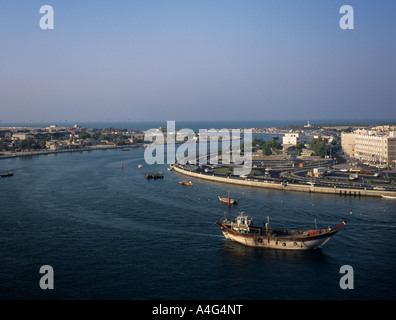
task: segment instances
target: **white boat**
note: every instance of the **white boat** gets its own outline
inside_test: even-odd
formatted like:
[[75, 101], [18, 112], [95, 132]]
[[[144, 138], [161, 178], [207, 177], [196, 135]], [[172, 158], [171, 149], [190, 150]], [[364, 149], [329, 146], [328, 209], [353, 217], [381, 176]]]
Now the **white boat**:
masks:
[[237, 200], [233, 199], [231, 199], [228, 195], [228, 199], [227, 197], [222, 197], [218, 196], [219, 201], [223, 203], [234, 204], [234, 205], [237, 204]]
[[396, 196], [392, 196], [382, 195], [380, 196], [385, 199], [396, 200]]
[[138, 168], [142, 168], [143, 167], [140, 163], [138, 166]]

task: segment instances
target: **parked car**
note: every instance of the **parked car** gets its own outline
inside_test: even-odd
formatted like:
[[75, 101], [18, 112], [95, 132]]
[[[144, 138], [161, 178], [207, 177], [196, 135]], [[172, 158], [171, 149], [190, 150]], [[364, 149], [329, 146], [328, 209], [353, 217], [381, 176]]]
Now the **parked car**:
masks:
[[381, 190], [381, 191], [385, 190], [385, 188], [377, 186], [372, 189], [377, 190]]

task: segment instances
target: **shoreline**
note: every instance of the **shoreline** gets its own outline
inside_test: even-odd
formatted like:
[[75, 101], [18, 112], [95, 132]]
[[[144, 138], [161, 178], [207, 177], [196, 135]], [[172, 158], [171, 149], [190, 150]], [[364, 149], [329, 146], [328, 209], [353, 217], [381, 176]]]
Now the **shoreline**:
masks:
[[382, 195], [396, 197], [396, 191], [386, 191], [362, 189], [337, 187], [330, 187], [310, 185], [305, 185], [290, 183], [286, 183], [282, 182], [280, 183], [264, 181], [260, 181], [256, 179], [243, 180], [230, 177], [220, 177], [213, 174], [197, 173], [183, 169], [175, 165], [172, 167], [175, 172], [200, 179], [208, 180], [217, 182], [248, 186], [251, 187], [256, 187], [280, 190], [285, 191], [292, 191], [314, 193], [330, 194], [342, 196], [358, 196], [356, 197], [364, 196], [377, 197], [381, 198]]
[[106, 146], [108, 145], [99, 146], [99, 145], [81, 148], [75, 149], [71, 149], [51, 150], [47, 150], [33, 151], [4, 154], [0, 154], [0, 160], [2, 159], [6, 159], [22, 157], [26, 156], [43, 155], [60, 153], [75, 152], [91, 151], [96, 150], [118, 149], [131, 148], [136, 148], [141, 147], [144, 145], [142, 144], [137, 144], [133, 145], [120, 145]]
[[[252, 187], [256, 187], [286, 191], [292, 191], [314, 193], [330, 194], [342, 196], [357, 196], [382, 197], [382, 195], [387, 196], [396, 197], [396, 191], [375, 190], [354, 188], [319, 186], [280, 182], [266, 181], [268, 180], [260, 181], [257, 179], [251, 178], [242, 180], [238, 178], [215, 176], [214, 174], [202, 173], [203, 172], [198, 173], [186, 170], [176, 165], [171, 165], [173, 170], [181, 174], [201, 179], [223, 183], [228, 183]], [[99, 150], [118, 149], [143, 147], [143, 144], [136, 144], [134, 145], [118, 145], [108, 146], [104, 145], [100, 146], [94, 146], [76, 149], [49, 150], [24, 152], [7, 154], [0, 155], [0, 159], [6, 159], [38, 155], [42, 155], [72, 152], [78, 152]]]

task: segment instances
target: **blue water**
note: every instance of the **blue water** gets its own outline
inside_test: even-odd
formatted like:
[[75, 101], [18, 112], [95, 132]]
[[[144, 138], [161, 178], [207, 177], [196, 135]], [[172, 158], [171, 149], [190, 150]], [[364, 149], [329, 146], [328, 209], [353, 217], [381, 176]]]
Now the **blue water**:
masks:
[[[138, 148], [130, 151], [114, 150], [53, 154], [0, 160], [0, 170], [14, 169], [14, 177], [0, 179], [0, 299], [280, 299], [395, 299], [396, 278], [394, 274], [396, 235], [396, 202], [374, 198], [335, 196], [250, 188], [196, 180], [193, 188], [179, 185], [180, 175], [166, 170], [166, 165], [147, 166], [143, 159], [144, 149]], [[345, 218], [350, 218], [348, 225], [318, 251], [298, 252], [251, 248], [225, 240], [215, 222], [226, 214], [232, 217], [242, 210], [261, 223], [269, 214], [273, 228], [301, 227], [313, 228], [315, 218], [319, 226], [334, 226]], [[42, 290], [39, 285], [41, 275], [38, 271], [42, 265], [51, 265], [54, 270], [54, 290]], [[342, 290], [339, 285], [341, 276], [339, 272], [341, 265], [352, 265], [354, 272], [354, 290]], [[228, 190], [240, 203], [228, 212], [227, 206], [218, 202], [217, 195], [227, 196]], [[165, 179], [149, 181], [144, 178], [144, 172], [162, 170]], [[144, 164], [140, 170], [137, 164]]]

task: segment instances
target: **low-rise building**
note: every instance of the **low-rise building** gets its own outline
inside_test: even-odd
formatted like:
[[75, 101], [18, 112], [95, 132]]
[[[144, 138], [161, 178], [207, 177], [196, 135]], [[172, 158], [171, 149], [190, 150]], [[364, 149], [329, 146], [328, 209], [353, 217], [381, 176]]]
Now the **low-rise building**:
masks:
[[27, 132], [22, 133], [13, 133], [12, 135], [12, 139], [15, 140], [26, 140], [30, 135], [31, 137], [31, 133], [29, 132]]
[[330, 135], [314, 135], [313, 138], [316, 139], [322, 138], [323, 139], [327, 140], [327, 143], [332, 143], [334, 140], [334, 136]]
[[11, 136], [11, 130], [7, 129], [0, 129], [0, 138], [7, 138]]
[[66, 148], [65, 143], [62, 141], [52, 140], [50, 141], [46, 141], [46, 148], [53, 151], [57, 150], [61, 150]]

